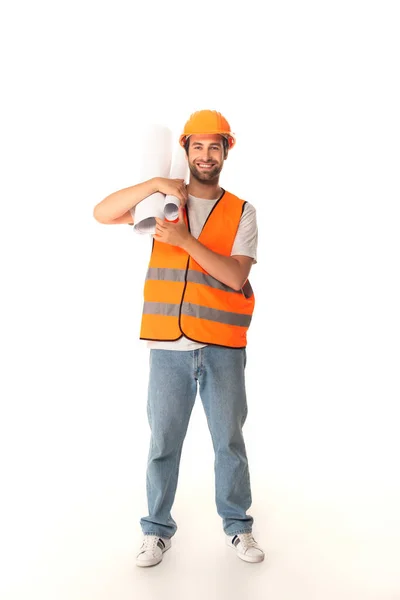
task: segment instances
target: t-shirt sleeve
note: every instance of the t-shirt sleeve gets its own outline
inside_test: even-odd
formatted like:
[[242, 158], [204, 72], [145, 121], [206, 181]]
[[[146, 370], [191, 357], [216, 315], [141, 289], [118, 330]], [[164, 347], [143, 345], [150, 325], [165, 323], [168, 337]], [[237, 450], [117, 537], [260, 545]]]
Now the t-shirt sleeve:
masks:
[[[129, 210], [130, 213], [133, 219], [135, 218], [135, 206], [130, 209]], [[127, 224], [133, 226], [133, 223], [129, 223]]]
[[258, 232], [256, 210], [254, 206], [248, 202], [246, 202], [241, 218], [234, 242], [231, 253], [231, 255], [241, 255], [248, 256], [253, 258], [253, 264], [257, 264], [257, 254]]

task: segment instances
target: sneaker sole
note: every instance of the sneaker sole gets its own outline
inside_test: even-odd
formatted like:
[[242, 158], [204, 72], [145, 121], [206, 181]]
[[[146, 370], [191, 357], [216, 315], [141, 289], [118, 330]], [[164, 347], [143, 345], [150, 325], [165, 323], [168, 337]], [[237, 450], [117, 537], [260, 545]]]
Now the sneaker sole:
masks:
[[259, 556], [248, 556], [237, 552], [237, 556], [244, 561], [254, 563], [263, 561], [265, 557], [264, 555]]

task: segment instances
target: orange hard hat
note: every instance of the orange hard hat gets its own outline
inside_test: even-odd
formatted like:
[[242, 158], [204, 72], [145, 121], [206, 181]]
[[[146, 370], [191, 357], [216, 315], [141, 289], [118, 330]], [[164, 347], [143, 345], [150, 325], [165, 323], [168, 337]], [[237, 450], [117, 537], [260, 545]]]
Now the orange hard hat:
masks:
[[224, 136], [228, 141], [229, 149], [233, 148], [236, 142], [234, 135], [227, 120], [220, 114], [222, 113], [212, 110], [202, 110], [193, 113], [185, 124], [183, 132], [179, 139], [179, 143], [184, 146], [189, 136], [195, 134], [219, 134]]

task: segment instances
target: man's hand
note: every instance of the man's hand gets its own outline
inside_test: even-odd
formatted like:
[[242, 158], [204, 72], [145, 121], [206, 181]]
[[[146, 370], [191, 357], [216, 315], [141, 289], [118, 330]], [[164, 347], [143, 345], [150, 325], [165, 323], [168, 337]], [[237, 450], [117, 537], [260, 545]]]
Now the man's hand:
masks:
[[184, 210], [181, 205], [178, 210], [179, 210], [178, 222], [167, 222], [156, 217], [156, 234], [151, 236], [157, 241], [183, 248], [191, 236], [184, 219]]
[[181, 206], [185, 206], [187, 202], [188, 198], [188, 194], [186, 186], [184, 179], [177, 179], [169, 178], [157, 177], [155, 182], [157, 187], [158, 191], [166, 195], [170, 195], [174, 196], [180, 200]]

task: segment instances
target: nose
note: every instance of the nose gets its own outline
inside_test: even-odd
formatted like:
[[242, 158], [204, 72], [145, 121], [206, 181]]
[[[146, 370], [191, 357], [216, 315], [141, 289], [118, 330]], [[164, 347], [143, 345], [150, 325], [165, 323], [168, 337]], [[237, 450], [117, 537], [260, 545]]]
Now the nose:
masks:
[[209, 148], [203, 148], [203, 150], [201, 154], [201, 160], [205, 161], [203, 162], [207, 162], [210, 160], [211, 156], [211, 149]]

